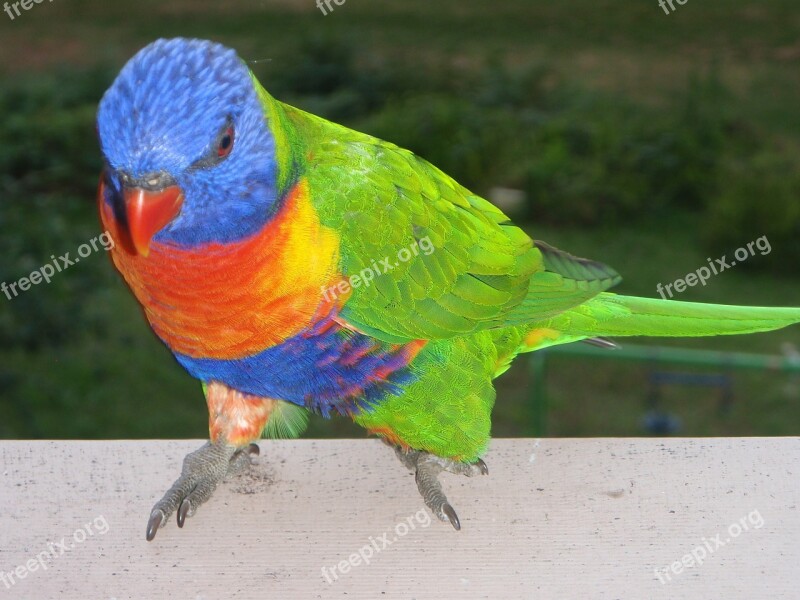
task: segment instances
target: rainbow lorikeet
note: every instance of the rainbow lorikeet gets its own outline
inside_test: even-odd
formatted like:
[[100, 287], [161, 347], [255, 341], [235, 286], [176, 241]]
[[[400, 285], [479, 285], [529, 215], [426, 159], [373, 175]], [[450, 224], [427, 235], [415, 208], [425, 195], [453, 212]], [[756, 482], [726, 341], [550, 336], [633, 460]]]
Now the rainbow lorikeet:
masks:
[[181, 476], [152, 510], [146, 536], [151, 540], [175, 510], [179, 526], [212, 494], [223, 477], [247, 467], [259, 436], [299, 436], [309, 411], [344, 414], [397, 449], [400, 459], [413, 471], [425, 502], [440, 519], [460, 528], [459, 520], [436, 478], [442, 470], [469, 475], [487, 472], [481, 457], [488, 445], [495, 392], [492, 383], [518, 354], [581, 339], [608, 345], [605, 336], [703, 336], [772, 330], [800, 321], [800, 309], [708, 305], [620, 296], [605, 292], [621, 278], [608, 266], [571, 255], [530, 238], [500, 211], [412, 152], [285, 105], [269, 95], [234, 51], [206, 40], [172, 39], [153, 42], [130, 60], [100, 101], [97, 124], [105, 165], [98, 192], [100, 219], [115, 241], [112, 260], [142, 306], [152, 328], [188, 372], [202, 382], [209, 410], [210, 442], [185, 458]]

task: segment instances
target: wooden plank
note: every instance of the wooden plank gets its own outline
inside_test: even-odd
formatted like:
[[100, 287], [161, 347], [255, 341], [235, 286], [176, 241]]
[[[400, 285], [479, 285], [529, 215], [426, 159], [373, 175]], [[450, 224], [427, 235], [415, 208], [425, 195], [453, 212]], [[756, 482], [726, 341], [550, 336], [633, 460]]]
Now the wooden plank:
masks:
[[[799, 510], [800, 438], [724, 439], [591, 439], [495, 440], [486, 458], [491, 475], [469, 479], [446, 474], [441, 478], [464, 527], [459, 533], [423, 513], [413, 478], [386, 447], [374, 440], [262, 442], [261, 461], [252, 473], [227, 484], [180, 530], [171, 522], [151, 544], [144, 541], [145, 525], [152, 504], [177, 476], [183, 455], [201, 445], [201, 441], [0, 441], [2, 484], [0, 488], [0, 598], [160, 598], [189, 599], [245, 598], [800, 598], [800, 514]], [[693, 552], [703, 562], [664, 573], [665, 568]], [[62, 556], [59, 544], [71, 546]]]

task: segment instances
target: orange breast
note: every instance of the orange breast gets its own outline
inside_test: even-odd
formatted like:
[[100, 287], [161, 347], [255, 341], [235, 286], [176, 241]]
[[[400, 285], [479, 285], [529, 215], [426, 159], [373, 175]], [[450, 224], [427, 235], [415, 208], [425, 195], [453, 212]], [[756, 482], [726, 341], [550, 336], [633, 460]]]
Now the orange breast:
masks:
[[[153, 243], [148, 258], [132, 254], [118, 242], [112, 252], [112, 259], [141, 304], [154, 331], [173, 350], [192, 357], [230, 359], [251, 355], [278, 344], [298, 333], [329, 311], [331, 302], [324, 298], [322, 290], [339, 280], [337, 274], [339, 238], [335, 232], [321, 225], [309, 198], [307, 184], [301, 181], [290, 192], [278, 214], [258, 233], [239, 242], [226, 244], [212, 243], [189, 249], [185, 249], [166, 244]], [[110, 208], [101, 201], [100, 211], [103, 224], [116, 242], [121, 240], [117, 223]]]

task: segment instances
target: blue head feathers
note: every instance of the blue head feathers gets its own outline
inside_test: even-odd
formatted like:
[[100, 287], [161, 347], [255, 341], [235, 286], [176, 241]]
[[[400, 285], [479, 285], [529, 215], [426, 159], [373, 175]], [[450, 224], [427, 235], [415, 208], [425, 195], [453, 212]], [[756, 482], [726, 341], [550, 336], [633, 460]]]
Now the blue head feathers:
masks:
[[215, 241], [224, 243], [240, 239], [258, 231], [274, 212], [277, 199], [275, 145], [248, 69], [232, 50], [208, 41], [178, 38], [157, 41], [144, 48], [127, 63], [100, 102], [97, 120], [101, 148], [106, 162], [107, 202], [118, 202], [123, 186], [133, 182], [153, 182], [158, 178], [178, 185], [183, 193], [183, 204], [177, 217], [155, 235], [154, 240], [187, 246]]

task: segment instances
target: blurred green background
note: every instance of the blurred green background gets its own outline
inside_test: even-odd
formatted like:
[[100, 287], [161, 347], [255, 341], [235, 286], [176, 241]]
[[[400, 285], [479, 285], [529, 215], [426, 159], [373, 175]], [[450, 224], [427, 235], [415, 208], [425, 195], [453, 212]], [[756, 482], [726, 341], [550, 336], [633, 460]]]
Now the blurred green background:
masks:
[[[657, 283], [666, 284], [766, 234], [773, 248], [680, 295], [682, 300], [768, 305], [800, 305], [800, 15], [795, 0], [689, 2], [667, 16], [655, 0], [625, 3], [602, 0], [535, 1], [531, 0], [347, 0], [324, 17], [312, 0], [176, 0], [109, 3], [98, 0], [58, 0], [35, 5], [13, 21], [0, 13], [0, 279], [10, 283], [100, 233], [93, 200], [100, 163], [93, 122], [97, 102], [127, 58], [156, 37], [192, 36], [215, 39], [237, 49], [276, 98], [410, 148], [486, 197], [523, 199], [508, 211], [535, 236], [571, 252], [611, 263], [625, 278], [620, 293], [655, 296]], [[206, 437], [207, 415], [199, 385], [188, 377], [151, 333], [132, 298], [102, 251], [10, 301], [0, 294], [0, 438], [73, 438]], [[550, 406], [548, 434], [564, 436], [642, 435], [648, 373], [645, 365], [561, 357], [548, 359], [547, 384]], [[670, 386], [664, 392], [664, 409], [681, 419], [684, 435], [800, 435], [800, 379], [782, 373], [735, 373], [734, 403], [725, 415], [718, 410], [718, 389]], [[530, 357], [525, 356], [499, 381], [494, 436], [532, 435]], [[800, 347], [800, 327], [769, 334], [704, 340], [650, 340], [642, 343], [776, 354]], [[344, 419], [312, 421], [310, 436], [363, 435]]]

